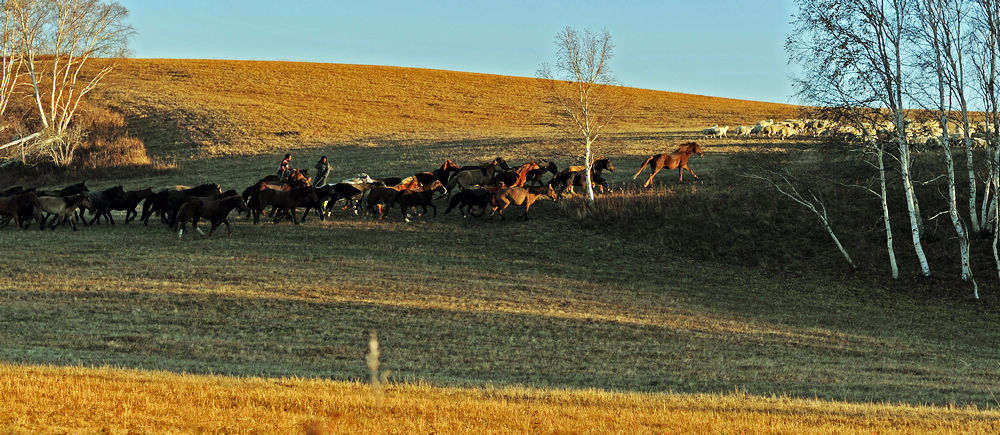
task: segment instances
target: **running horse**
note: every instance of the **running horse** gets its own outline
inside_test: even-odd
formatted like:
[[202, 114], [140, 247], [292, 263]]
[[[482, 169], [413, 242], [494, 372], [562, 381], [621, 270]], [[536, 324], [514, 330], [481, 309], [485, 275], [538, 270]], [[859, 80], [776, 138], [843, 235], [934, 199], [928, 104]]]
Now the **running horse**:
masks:
[[681, 145], [673, 152], [669, 154], [659, 154], [649, 157], [642, 165], [639, 170], [633, 177], [633, 179], [637, 178], [640, 173], [642, 173], [646, 166], [652, 163], [652, 173], [644, 185], [644, 187], [648, 187], [652, 182], [654, 176], [663, 168], [670, 169], [679, 169], [680, 175], [680, 181], [683, 181], [683, 171], [686, 170], [696, 179], [699, 177], [686, 165], [692, 153], [696, 153], [700, 156], [704, 155], [702, 148], [695, 142], [689, 142]]

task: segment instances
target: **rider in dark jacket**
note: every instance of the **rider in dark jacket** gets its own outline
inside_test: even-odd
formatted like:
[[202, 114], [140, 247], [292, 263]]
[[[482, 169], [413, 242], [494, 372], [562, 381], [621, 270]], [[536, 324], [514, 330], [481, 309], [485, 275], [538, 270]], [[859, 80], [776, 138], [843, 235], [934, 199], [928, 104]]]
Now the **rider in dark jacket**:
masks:
[[317, 163], [315, 167], [317, 171], [316, 177], [313, 185], [319, 187], [323, 186], [327, 184], [327, 179], [330, 171], [326, 156], [322, 156]]

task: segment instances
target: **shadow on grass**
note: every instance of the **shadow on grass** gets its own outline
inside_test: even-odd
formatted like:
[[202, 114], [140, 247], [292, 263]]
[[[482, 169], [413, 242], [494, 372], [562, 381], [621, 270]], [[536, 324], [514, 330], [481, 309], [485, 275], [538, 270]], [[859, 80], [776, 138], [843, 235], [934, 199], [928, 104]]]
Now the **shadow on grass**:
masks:
[[719, 337], [667, 328], [509, 313], [425, 309], [358, 302], [331, 303], [269, 298], [249, 298], [202, 294], [164, 294], [98, 291], [66, 293], [14, 290], [4, 292], [1, 360], [12, 363], [122, 367], [244, 376], [294, 376], [365, 380], [364, 354], [368, 330], [378, 330], [383, 353], [383, 366], [398, 380], [421, 380], [448, 385], [525, 385], [560, 388], [599, 388], [612, 390], [728, 393], [736, 389], [751, 394], [854, 401], [975, 404], [982, 407], [995, 406], [986, 381], [969, 372], [969, 378], [948, 377], [925, 361], [890, 362], [880, 358], [881, 349], [811, 349], [812, 365], [788, 366], [788, 353], [802, 353], [793, 345], [778, 345], [764, 341], [755, 346], [720, 347]]

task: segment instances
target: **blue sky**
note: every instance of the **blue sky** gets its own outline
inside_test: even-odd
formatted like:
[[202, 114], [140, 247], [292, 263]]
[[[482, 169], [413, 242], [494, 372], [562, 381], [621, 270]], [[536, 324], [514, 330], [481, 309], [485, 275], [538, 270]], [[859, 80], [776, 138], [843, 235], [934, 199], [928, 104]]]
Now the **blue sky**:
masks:
[[331, 0], [268, 1], [260, 0], [119, 0], [130, 12], [129, 20], [138, 32], [132, 42], [134, 58], [178, 58], [275, 60], [404, 66], [532, 77], [541, 62], [551, 62], [555, 56], [554, 36], [565, 26], [610, 32], [617, 49], [611, 65], [614, 76], [624, 86], [774, 102], [792, 102], [789, 78], [793, 73], [783, 48], [793, 7], [792, 0], [749, 2], [736, 0], [664, 1], [526, 1], [439, 0], [435, 1]]

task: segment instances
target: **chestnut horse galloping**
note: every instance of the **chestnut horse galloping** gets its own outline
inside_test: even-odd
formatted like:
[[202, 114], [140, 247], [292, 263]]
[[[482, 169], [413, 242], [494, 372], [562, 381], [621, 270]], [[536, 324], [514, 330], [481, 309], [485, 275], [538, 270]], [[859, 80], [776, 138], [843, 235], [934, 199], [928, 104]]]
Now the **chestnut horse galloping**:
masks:
[[697, 180], [698, 176], [686, 165], [692, 153], [696, 153], [700, 156], [704, 155], [701, 146], [694, 142], [689, 142], [681, 145], [672, 153], [668, 154], [659, 154], [649, 157], [642, 165], [639, 170], [633, 177], [634, 180], [645, 169], [648, 164], [652, 163], [652, 173], [644, 185], [644, 187], [648, 187], [651, 183], [655, 175], [663, 168], [671, 169], [679, 169], [680, 175], [680, 181], [683, 181], [683, 174], [685, 169], [693, 175]]

